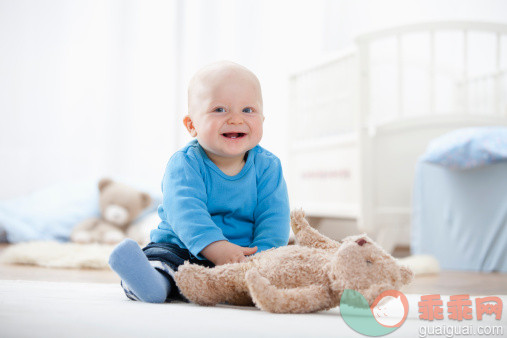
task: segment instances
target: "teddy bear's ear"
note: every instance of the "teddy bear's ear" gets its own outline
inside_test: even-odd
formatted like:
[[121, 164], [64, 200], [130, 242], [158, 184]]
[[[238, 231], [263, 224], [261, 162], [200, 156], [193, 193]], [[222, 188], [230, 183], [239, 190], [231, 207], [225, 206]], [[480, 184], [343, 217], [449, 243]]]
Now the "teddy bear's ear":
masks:
[[100, 180], [98, 184], [99, 190], [100, 191], [102, 192], [104, 188], [113, 183], [113, 180], [112, 180], [108, 178], [104, 178]]
[[149, 206], [150, 205], [152, 200], [151, 199], [150, 195], [146, 193], [141, 193], [140, 195], [142, 203], [142, 207], [143, 209]]
[[413, 271], [409, 268], [405, 266], [402, 265], [400, 268], [400, 272], [403, 284], [409, 284], [412, 280], [414, 276], [414, 275]]

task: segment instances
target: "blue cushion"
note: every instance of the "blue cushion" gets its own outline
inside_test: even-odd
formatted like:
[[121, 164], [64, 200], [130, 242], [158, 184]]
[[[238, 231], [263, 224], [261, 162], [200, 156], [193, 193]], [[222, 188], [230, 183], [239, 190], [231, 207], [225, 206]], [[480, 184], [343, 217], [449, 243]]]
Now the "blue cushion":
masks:
[[[0, 202], [0, 232], [5, 232], [7, 241], [12, 243], [35, 240], [50, 240], [67, 241], [74, 226], [87, 218], [100, 216], [97, 180], [82, 180], [84, 181], [63, 182], [35, 192], [28, 195]], [[155, 210], [161, 202], [161, 195], [150, 192], [153, 202], [137, 219]], [[133, 185], [131, 185], [142, 191], [150, 191]]]
[[443, 166], [450, 169], [469, 169], [483, 166], [498, 162], [507, 160], [507, 127], [474, 127], [456, 130], [443, 135], [431, 141], [425, 153], [421, 158], [422, 161]]

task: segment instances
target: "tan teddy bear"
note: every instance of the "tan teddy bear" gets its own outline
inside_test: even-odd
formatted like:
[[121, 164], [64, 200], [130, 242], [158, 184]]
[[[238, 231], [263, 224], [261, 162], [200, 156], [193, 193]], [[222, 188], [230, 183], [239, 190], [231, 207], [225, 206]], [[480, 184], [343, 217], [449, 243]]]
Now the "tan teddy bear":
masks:
[[149, 206], [151, 202], [151, 198], [148, 194], [138, 191], [126, 185], [119, 183], [107, 178], [99, 180], [98, 188], [100, 192], [99, 205], [102, 217], [88, 219], [75, 226], [70, 237], [71, 241], [79, 243], [91, 243], [91, 242], [112, 244], [117, 243], [124, 239], [130, 223], [140, 214], [142, 210]]
[[252, 305], [252, 301], [262, 310], [279, 313], [304, 313], [330, 309], [339, 305], [340, 299], [345, 289], [352, 289], [360, 292], [370, 304], [385, 290], [398, 289], [412, 280], [413, 274], [409, 268], [399, 265], [395, 259], [365, 235], [349, 236], [339, 242], [334, 241], [321, 234], [310, 226], [304, 217], [303, 210], [291, 212], [291, 225], [299, 245], [288, 246], [268, 250], [247, 258], [245, 262], [221, 265], [212, 268], [186, 263], [179, 268], [175, 275], [176, 282], [183, 295], [192, 302], [202, 305], [213, 305], [223, 302], [235, 305]]

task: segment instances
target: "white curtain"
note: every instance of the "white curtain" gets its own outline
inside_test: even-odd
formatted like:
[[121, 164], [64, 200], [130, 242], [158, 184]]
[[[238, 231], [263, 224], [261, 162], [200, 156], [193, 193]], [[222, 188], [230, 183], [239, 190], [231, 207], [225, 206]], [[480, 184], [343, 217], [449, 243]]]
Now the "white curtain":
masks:
[[163, 1], [64, 1], [1, 0], [0, 6], [0, 146], [0, 199], [18, 196], [57, 182], [108, 176], [142, 180], [151, 185], [159, 184], [168, 155], [176, 146], [174, 115], [175, 88], [174, 71], [176, 67], [174, 52], [175, 18], [175, 3]]

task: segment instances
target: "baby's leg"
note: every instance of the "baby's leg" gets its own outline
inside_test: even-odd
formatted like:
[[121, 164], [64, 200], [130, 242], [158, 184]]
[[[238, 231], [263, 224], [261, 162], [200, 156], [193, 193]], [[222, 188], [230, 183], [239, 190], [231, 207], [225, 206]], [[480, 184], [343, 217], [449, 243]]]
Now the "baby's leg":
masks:
[[153, 267], [144, 253], [136, 242], [130, 239], [124, 239], [113, 251], [109, 259], [109, 264], [114, 271], [119, 275], [122, 280], [122, 285], [126, 290], [127, 296], [151, 303], [163, 303], [166, 299], [171, 290], [171, 281]]

